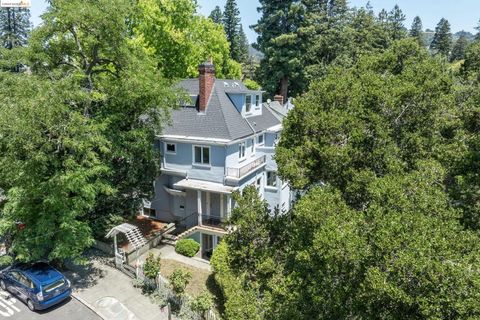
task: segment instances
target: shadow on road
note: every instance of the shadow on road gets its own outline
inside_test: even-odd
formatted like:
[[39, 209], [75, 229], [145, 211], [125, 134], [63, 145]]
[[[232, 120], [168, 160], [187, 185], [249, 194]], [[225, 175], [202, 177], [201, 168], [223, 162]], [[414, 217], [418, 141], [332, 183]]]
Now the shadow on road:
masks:
[[37, 313], [41, 315], [45, 314], [49, 314], [48, 313], [56, 310], [57, 309], [61, 308], [70, 302], [72, 299], [73, 298], [69, 297], [63, 301], [62, 302], [51, 307], [47, 309], [43, 310], [39, 310], [35, 311]]
[[86, 254], [85, 258], [89, 260], [86, 264], [80, 265], [81, 264], [70, 263], [66, 264], [67, 269], [64, 273], [69, 279], [72, 283], [73, 288], [76, 290], [81, 290], [93, 287], [98, 283], [98, 279], [104, 278], [106, 272], [94, 266], [94, 260], [101, 260], [105, 264], [109, 264], [111, 257], [107, 256], [101, 252], [96, 250], [91, 250]]

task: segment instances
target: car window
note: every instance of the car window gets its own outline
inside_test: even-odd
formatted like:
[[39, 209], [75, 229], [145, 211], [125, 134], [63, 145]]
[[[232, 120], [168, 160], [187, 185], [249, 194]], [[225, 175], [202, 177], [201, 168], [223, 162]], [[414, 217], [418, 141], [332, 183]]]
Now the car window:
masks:
[[44, 287], [44, 291], [47, 293], [51, 292], [58, 288], [62, 287], [65, 283], [64, 279], [59, 279], [61, 280], [56, 281], [53, 283], [49, 285]]
[[20, 274], [20, 278], [19, 282], [23, 284], [25, 286], [29, 288], [34, 288], [34, 285], [32, 281], [24, 275], [22, 274]]
[[19, 272], [15, 271], [11, 271], [10, 273], [9, 271], [9, 274], [14, 280], [19, 281], [20, 281], [20, 276]]

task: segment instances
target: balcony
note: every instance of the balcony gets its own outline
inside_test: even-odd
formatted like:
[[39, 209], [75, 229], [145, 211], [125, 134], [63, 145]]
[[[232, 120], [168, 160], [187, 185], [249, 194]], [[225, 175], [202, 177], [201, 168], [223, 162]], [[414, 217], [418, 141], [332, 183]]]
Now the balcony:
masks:
[[226, 173], [227, 177], [232, 177], [238, 179], [242, 178], [243, 177], [265, 164], [266, 160], [266, 156], [264, 155], [255, 160], [239, 168], [226, 168]]
[[206, 215], [202, 215], [202, 225], [217, 228], [223, 228], [224, 225], [226, 221], [226, 218], [223, 218], [218, 216]]

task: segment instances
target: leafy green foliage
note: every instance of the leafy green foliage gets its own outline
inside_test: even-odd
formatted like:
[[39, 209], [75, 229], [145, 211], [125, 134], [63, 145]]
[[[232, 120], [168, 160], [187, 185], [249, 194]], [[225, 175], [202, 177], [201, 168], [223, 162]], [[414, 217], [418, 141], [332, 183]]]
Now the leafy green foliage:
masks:
[[222, 26], [205, 17], [196, 14], [196, 3], [191, 0], [168, 0], [160, 2], [155, 0], [142, 0], [138, 2], [137, 9], [133, 25], [133, 29], [136, 36], [134, 42], [144, 47], [155, 59], [161, 72], [169, 79], [185, 78], [198, 76], [198, 65], [212, 58], [216, 66], [216, 73], [219, 78], [240, 79], [241, 75], [241, 65], [230, 58], [230, 47]]
[[175, 251], [178, 253], [188, 257], [192, 257], [196, 255], [200, 248], [200, 244], [194, 240], [192, 239], [180, 239], [182, 240], [178, 240], [175, 246]]
[[260, 90], [261, 88], [261, 87], [258, 83], [253, 80], [249, 79], [247, 79], [243, 81], [243, 82], [248, 89], [251, 90]]
[[212, 295], [207, 291], [203, 291], [190, 302], [190, 305], [191, 309], [202, 314], [208, 311], [212, 308], [214, 304]]
[[181, 269], [177, 269], [173, 271], [173, 272], [169, 277], [170, 284], [174, 293], [179, 296], [183, 294], [185, 291], [185, 289], [191, 279], [192, 276], [190, 272], [186, 270]]
[[430, 157], [452, 162], [460, 155], [455, 152], [458, 141], [448, 134], [448, 128], [456, 123], [445, 116], [455, 111], [450, 109], [453, 90], [453, 79], [443, 62], [433, 58], [413, 40], [403, 40], [396, 43], [384, 53], [362, 57], [354, 67], [347, 69], [332, 67], [325, 78], [313, 84], [309, 93], [295, 101], [295, 107], [284, 122], [284, 132], [276, 153], [280, 174], [296, 188], [303, 188], [316, 183], [327, 182], [345, 192], [350, 204], [360, 207], [364, 204], [362, 200], [361, 183], [382, 175], [416, 168], [417, 160]]
[[[0, 138], [0, 188], [6, 191], [7, 199], [0, 224], [0, 232], [12, 235], [14, 239], [11, 249], [18, 260], [35, 260], [40, 258], [57, 259], [77, 258], [93, 242], [90, 221], [95, 221], [98, 217], [113, 214], [128, 216], [137, 211], [144, 198], [151, 198], [153, 191], [152, 182], [159, 173], [159, 155], [152, 146], [156, 133], [160, 132], [168, 115], [168, 109], [177, 103], [179, 94], [171, 89], [171, 84], [158, 72], [156, 62], [132, 39], [130, 21], [135, 8], [129, 0], [72, 1], [58, 0], [53, 2], [43, 17], [43, 24], [32, 33], [25, 60], [32, 73], [13, 76], [1, 75]], [[25, 229], [18, 231], [17, 222], [25, 223]]]
[[155, 257], [153, 253], [150, 252], [147, 257], [144, 264], [143, 269], [145, 276], [150, 279], [155, 280], [158, 276], [160, 272], [161, 266], [161, 260], [160, 256]]

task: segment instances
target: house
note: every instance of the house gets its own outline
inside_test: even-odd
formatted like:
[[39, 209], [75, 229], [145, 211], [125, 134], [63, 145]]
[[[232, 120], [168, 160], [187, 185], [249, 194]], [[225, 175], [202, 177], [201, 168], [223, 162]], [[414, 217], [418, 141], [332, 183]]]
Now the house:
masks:
[[273, 158], [275, 147], [282, 129], [282, 119], [288, 114], [281, 97], [276, 97], [277, 101], [262, 103], [262, 91], [254, 91], [247, 89], [241, 81], [216, 79], [214, 64], [204, 63], [199, 66], [199, 78], [183, 80], [179, 85], [186, 90], [190, 97], [180, 108], [172, 112], [172, 122], [157, 139], [157, 145], [162, 155], [161, 174], [155, 182], [155, 198], [144, 206], [144, 214], [166, 222], [175, 222], [184, 232], [178, 237], [190, 237], [201, 243], [201, 251], [204, 257], [208, 257], [226, 232], [223, 226], [233, 207], [232, 193], [249, 185], [255, 185], [263, 199], [267, 201], [272, 210], [289, 211], [291, 201], [291, 193], [288, 184], [280, 180], [277, 174], [277, 166]]

